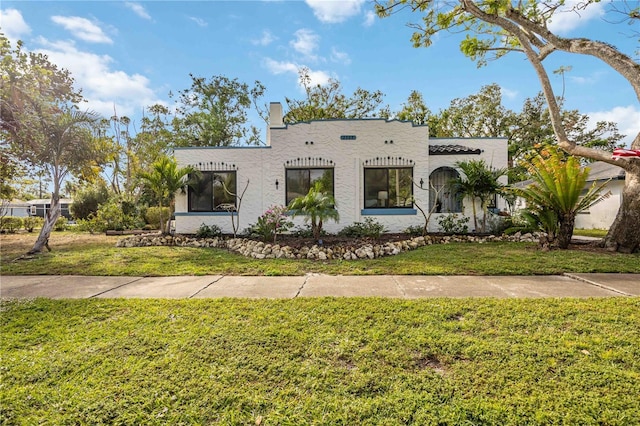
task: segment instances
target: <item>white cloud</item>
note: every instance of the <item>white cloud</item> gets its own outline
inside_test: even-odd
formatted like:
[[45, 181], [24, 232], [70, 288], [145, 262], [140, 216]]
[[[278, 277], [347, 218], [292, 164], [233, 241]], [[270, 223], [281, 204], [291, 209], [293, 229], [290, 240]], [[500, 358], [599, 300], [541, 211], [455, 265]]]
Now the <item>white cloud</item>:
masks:
[[0, 18], [1, 26], [0, 31], [10, 40], [13, 45], [25, 35], [30, 34], [31, 30], [29, 26], [24, 20], [20, 11], [15, 9], [8, 9], [4, 10], [0, 9]]
[[84, 97], [88, 101], [87, 107], [107, 117], [113, 116], [115, 104], [118, 115], [130, 115], [138, 113], [142, 107], [158, 102], [158, 98], [150, 87], [150, 81], [144, 76], [140, 74], [128, 74], [124, 71], [112, 69], [113, 59], [109, 56], [78, 50], [74, 42], [70, 41], [60, 41], [52, 42], [40, 37], [38, 42], [44, 47], [36, 52], [46, 54], [51, 62], [70, 71], [76, 82], [78, 88], [82, 88]]
[[345, 21], [351, 17], [359, 14], [362, 6], [366, 0], [304, 0], [313, 11], [315, 16], [323, 23], [339, 23]]
[[208, 26], [208, 22], [200, 18], [196, 17], [189, 17], [190, 20], [194, 21], [197, 25], [201, 27], [205, 27]]
[[[298, 70], [304, 66], [291, 62], [283, 62], [274, 60], [270, 58], [266, 58], [263, 62], [263, 65], [272, 73], [277, 75], [279, 74], [290, 73], [298, 76]], [[332, 77], [329, 73], [319, 70], [313, 70], [309, 69], [309, 76], [311, 81], [311, 85], [326, 85]], [[298, 80], [298, 85], [300, 86]]]
[[619, 132], [627, 136], [622, 141], [627, 146], [629, 146], [635, 137], [640, 131], [640, 109], [632, 105], [627, 106], [619, 106], [607, 111], [588, 112], [590, 126], [593, 128], [598, 121], [611, 121], [617, 123]]
[[309, 70], [309, 75], [311, 82], [312, 85], [326, 85], [332, 77], [330, 74], [324, 71], [319, 70], [313, 71], [315, 70]]
[[260, 38], [251, 40], [251, 43], [255, 45], [267, 46], [277, 39], [276, 38], [270, 31], [266, 30], [264, 30], [261, 37]]
[[365, 19], [363, 23], [363, 24], [365, 27], [369, 27], [373, 25], [375, 21], [376, 17], [376, 15], [372, 10], [371, 12], [370, 10], [365, 12]]
[[263, 62], [264, 66], [272, 73], [276, 75], [281, 74], [288, 72], [297, 74], [300, 67], [299, 65], [291, 62], [287, 62], [277, 61], [270, 58], [266, 58]]
[[345, 52], [338, 51], [335, 47], [333, 49], [332, 47], [331, 59], [333, 62], [340, 63], [345, 65], [349, 65], [351, 62], [349, 55]]
[[577, 0], [567, 0], [565, 5], [557, 10], [554, 14], [551, 21], [548, 25], [549, 31], [560, 34], [566, 34], [579, 27], [585, 25], [590, 21], [602, 17], [605, 13], [604, 9], [605, 5], [602, 3], [592, 3], [585, 7], [585, 2]]
[[146, 10], [141, 4], [132, 2], [125, 2], [125, 6], [132, 10], [132, 11], [140, 17], [144, 19], [150, 20], [152, 19], [151, 17]]
[[103, 32], [101, 28], [92, 22], [85, 18], [73, 16], [52, 16], [51, 20], [55, 23], [62, 26], [67, 30], [71, 32], [75, 37], [85, 41], [96, 43], [113, 43], [111, 39]]
[[506, 87], [501, 87], [501, 92], [506, 98], [511, 100], [516, 99], [519, 94], [520, 93], [516, 90], [513, 90], [505, 88]]
[[318, 47], [320, 37], [312, 31], [308, 29], [303, 29], [298, 30], [294, 33], [295, 39], [290, 42], [290, 44], [297, 52], [302, 54], [307, 58], [316, 60], [317, 58], [313, 53]]

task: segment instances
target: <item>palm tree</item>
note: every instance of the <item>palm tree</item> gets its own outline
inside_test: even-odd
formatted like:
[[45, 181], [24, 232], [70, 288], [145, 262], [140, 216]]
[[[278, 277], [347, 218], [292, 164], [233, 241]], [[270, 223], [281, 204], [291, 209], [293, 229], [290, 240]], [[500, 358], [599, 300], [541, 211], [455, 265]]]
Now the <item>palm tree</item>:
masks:
[[611, 193], [600, 194], [602, 190], [608, 182], [598, 185], [596, 181], [583, 195], [585, 185], [590, 171], [588, 167], [582, 168], [578, 158], [571, 156], [567, 157], [557, 148], [551, 147], [546, 149], [544, 155], [538, 155], [532, 159], [528, 167], [534, 182], [526, 188], [514, 188], [510, 189], [516, 194], [526, 199], [529, 212], [535, 217], [546, 219], [538, 221], [540, 226], [548, 235], [550, 242], [562, 249], [567, 249], [572, 237], [576, 214], [587, 210], [595, 204], [609, 197]]
[[165, 226], [163, 210], [163, 202], [168, 199], [168, 206], [171, 207], [175, 199], [175, 193], [179, 190], [184, 188], [188, 175], [197, 172], [194, 168], [190, 166], [179, 168], [174, 158], [163, 155], [156, 160], [151, 166], [150, 172], [141, 172], [139, 175], [146, 185], [156, 196], [160, 210], [160, 228], [163, 233], [168, 233], [168, 226]]
[[335, 206], [335, 199], [323, 190], [322, 184], [319, 182], [316, 183], [305, 196], [297, 198], [290, 202], [289, 209], [293, 212], [293, 216], [304, 215], [306, 221], [311, 221], [311, 226], [314, 240], [319, 240], [322, 230], [323, 220], [332, 219], [339, 222], [339, 214]]
[[476, 207], [476, 199], [480, 201], [480, 204], [483, 211], [482, 232], [486, 232], [487, 210], [487, 206], [490, 199], [496, 194], [500, 192], [503, 186], [499, 181], [500, 177], [506, 174], [506, 169], [495, 169], [488, 166], [484, 160], [470, 160], [468, 161], [456, 162], [456, 166], [464, 173], [450, 182], [453, 191], [463, 198], [467, 197], [471, 199], [475, 232], [478, 232], [477, 214]]

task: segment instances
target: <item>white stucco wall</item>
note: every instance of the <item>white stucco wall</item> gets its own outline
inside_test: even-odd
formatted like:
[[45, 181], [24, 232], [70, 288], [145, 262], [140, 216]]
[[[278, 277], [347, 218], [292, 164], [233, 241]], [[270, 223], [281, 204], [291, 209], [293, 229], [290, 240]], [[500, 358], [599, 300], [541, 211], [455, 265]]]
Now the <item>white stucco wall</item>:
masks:
[[611, 191], [611, 196], [590, 208], [588, 212], [582, 213], [576, 215], [575, 228], [582, 229], [609, 229], [615, 219], [617, 213], [622, 202], [622, 193], [624, 185], [624, 180], [614, 180], [608, 183], [604, 192]]
[[[506, 138], [432, 138], [429, 143], [432, 145], [461, 145], [473, 149], [479, 149], [483, 152], [476, 154], [436, 155], [430, 155], [429, 166], [429, 175], [439, 168], [444, 167], [450, 167], [455, 169], [462, 174], [459, 168], [454, 163], [473, 160], [484, 160], [489, 167], [496, 169], [506, 169], [508, 165], [508, 155], [507, 142]], [[468, 226], [469, 232], [474, 231], [473, 211], [473, 207], [469, 198], [463, 201], [463, 215], [469, 218]], [[438, 220], [442, 217], [448, 215], [448, 213], [433, 213], [430, 219], [428, 228], [430, 232], [436, 232], [441, 231]], [[476, 211], [479, 228], [483, 216], [480, 202], [476, 200]], [[505, 201], [500, 197], [497, 198], [497, 208], [501, 210], [505, 210], [507, 206]], [[504, 176], [499, 179], [503, 185], [508, 184], [508, 178]]]
[[[363, 175], [365, 161], [385, 157], [392, 164], [413, 161], [413, 178], [416, 183], [423, 179], [425, 191], [414, 187], [415, 201], [426, 210], [428, 206], [428, 181], [430, 172], [443, 165], [453, 166], [454, 161], [484, 158], [487, 163], [499, 167], [507, 167], [507, 148], [505, 139], [438, 139], [431, 142], [439, 144], [458, 144], [484, 150], [481, 155], [430, 156], [428, 130], [426, 126], [415, 126], [411, 123], [378, 119], [360, 120], [329, 120], [289, 125], [272, 126], [268, 132], [268, 147], [180, 148], [175, 150], [175, 156], [180, 166], [222, 161], [237, 165], [238, 192], [242, 191], [248, 180], [249, 185], [243, 199], [239, 214], [239, 231], [257, 222], [258, 217], [272, 205], [284, 205], [286, 201], [285, 169], [287, 161], [296, 163], [301, 159], [318, 159], [322, 162], [332, 162], [334, 166], [334, 193], [340, 217], [339, 223], [325, 222], [323, 227], [327, 232], [334, 233], [354, 222], [361, 222], [369, 215], [387, 228], [389, 232], [401, 232], [409, 226], [421, 226], [425, 221], [417, 209], [363, 211], [364, 201]], [[194, 233], [202, 223], [218, 225], [226, 233], [232, 232], [231, 219], [227, 213], [188, 213], [187, 194], [178, 193], [176, 197], [176, 233]], [[304, 225], [304, 218], [296, 218], [293, 222], [297, 225]], [[355, 136], [355, 140], [342, 140], [341, 136]], [[281, 122], [271, 119], [272, 124]], [[277, 190], [275, 184], [277, 179], [279, 183]]]

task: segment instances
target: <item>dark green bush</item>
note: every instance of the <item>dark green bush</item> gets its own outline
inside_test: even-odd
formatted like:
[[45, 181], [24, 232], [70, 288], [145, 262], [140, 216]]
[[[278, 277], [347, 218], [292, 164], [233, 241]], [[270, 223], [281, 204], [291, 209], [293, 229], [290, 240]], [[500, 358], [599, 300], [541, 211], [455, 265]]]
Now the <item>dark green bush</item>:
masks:
[[105, 203], [109, 197], [109, 193], [107, 187], [101, 182], [81, 189], [74, 194], [74, 200], [70, 207], [70, 212], [75, 219], [87, 219], [90, 215], [94, 215], [98, 212], [99, 205]]
[[195, 236], [199, 238], [211, 238], [221, 236], [222, 232], [219, 226], [215, 225], [207, 225], [203, 223], [196, 232]]
[[442, 229], [444, 233], [463, 234], [468, 233], [468, 229], [469, 217], [464, 216], [456, 214], [448, 214], [441, 217], [437, 220]]
[[350, 237], [362, 237], [379, 238], [386, 230], [384, 226], [371, 217], [367, 217], [363, 222], [356, 222], [342, 229], [337, 235], [343, 236]]
[[421, 226], [416, 225], [414, 226], [410, 226], [406, 228], [403, 232], [409, 236], [414, 237], [423, 235], [424, 228], [425, 227], [421, 225]]

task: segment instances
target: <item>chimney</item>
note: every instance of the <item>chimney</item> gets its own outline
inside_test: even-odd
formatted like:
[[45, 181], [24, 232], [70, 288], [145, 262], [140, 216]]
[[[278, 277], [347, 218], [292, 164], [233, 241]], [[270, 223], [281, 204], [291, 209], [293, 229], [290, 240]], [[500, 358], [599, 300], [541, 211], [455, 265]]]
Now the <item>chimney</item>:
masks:
[[271, 128], [284, 128], [282, 106], [280, 102], [271, 102], [269, 112], [269, 124], [267, 130], [267, 138], [266, 145], [271, 147]]
[[280, 102], [271, 102], [270, 104], [269, 127], [284, 127], [283, 118], [282, 106]]

